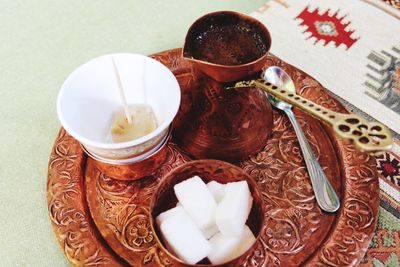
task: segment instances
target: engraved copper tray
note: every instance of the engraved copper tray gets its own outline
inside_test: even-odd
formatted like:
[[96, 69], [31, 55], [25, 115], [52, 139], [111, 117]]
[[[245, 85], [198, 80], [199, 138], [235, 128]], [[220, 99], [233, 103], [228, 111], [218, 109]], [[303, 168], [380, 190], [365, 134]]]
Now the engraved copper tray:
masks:
[[[356, 150], [353, 145], [335, 138], [328, 127], [304, 113], [295, 109], [302, 127], [330, 181], [341, 199], [341, 208], [337, 213], [329, 214], [321, 211], [316, 202], [295, 134], [287, 118], [274, 109], [274, 123], [272, 136], [261, 152], [238, 164], [257, 181], [262, 191], [266, 209], [266, 219], [259, 244], [242, 266], [356, 266], [362, 258], [372, 237], [378, 216], [379, 193], [378, 180], [374, 157]], [[155, 174], [144, 179], [135, 181], [119, 181], [105, 175], [95, 168], [92, 160], [85, 155], [78, 142], [61, 129], [53, 147], [49, 163], [47, 190], [48, 210], [54, 231], [63, 251], [73, 265], [120, 266], [165, 266], [171, 263], [161, 252], [149, 227], [148, 206], [153, 192], [161, 178], [176, 166], [191, 160], [172, 142], [168, 145], [166, 161]], [[270, 54], [266, 66], [279, 65], [293, 77], [299, 94], [334, 111], [346, 112], [345, 108], [337, 101], [316, 81], [308, 75]], [[152, 55], [158, 60], [170, 68], [176, 76], [181, 86], [184, 100], [189, 88], [201, 80], [188, 61], [182, 60], [180, 48]]]

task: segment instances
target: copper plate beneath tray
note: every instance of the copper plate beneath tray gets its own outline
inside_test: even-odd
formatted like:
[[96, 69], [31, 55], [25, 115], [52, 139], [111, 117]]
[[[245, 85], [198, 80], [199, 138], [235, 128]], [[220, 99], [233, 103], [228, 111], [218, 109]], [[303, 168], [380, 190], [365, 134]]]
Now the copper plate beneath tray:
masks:
[[[304, 113], [295, 109], [300, 122], [330, 181], [341, 199], [341, 208], [336, 214], [328, 214], [320, 210], [314, 198], [307, 172], [295, 134], [287, 118], [281, 113], [274, 110], [273, 133], [264, 150], [238, 164], [257, 181], [263, 193], [266, 207], [266, 219], [261, 240], [256, 248], [242, 266], [296, 266], [300, 265], [325, 266], [356, 266], [363, 257], [374, 232], [378, 214], [379, 196], [378, 178], [374, 157], [356, 150], [352, 145], [335, 138], [328, 127]], [[54, 232], [66, 256], [74, 265], [135, 266], [157, 266], [168, 265], [169, 261], [157, 246], [149, 226], [148, 207], [152, 193], [160, 179], [174, 167], [190, 160], [173, 142], [169, 144], [166, 163], [152, 176], [138, 181], [118, 181], [106, 176], [93, 166], [93, 161], [85, 155], [78, 142], [61, 129], [53, 148], [49, 162], [47, 191], [48, 209]], [[338, 112], [346, 112], [345, 108], [337, 101], [316, 81], [308, 75], [270, 54], [266, 66], [277, 65], [285, 69], [294, 79], [299, 94], [319, 104]], [[189, 62], [181, 58], [181, 49], [176, 49], [159, 53], [152, 56], [171, 69], [181, 85], [184, 102], [186, 91], [201, 80]]]

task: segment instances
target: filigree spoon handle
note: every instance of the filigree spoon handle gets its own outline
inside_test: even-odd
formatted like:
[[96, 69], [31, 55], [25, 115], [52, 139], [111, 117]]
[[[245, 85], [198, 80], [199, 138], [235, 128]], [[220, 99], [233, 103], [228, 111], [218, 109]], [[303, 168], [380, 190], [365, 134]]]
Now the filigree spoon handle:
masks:
[[311, 114], [331, 125], [335, 134], [342, 138], [352, 140], [357, 148], [363, 151], [371, 152], [390, 149], [393, 142], [391, 134], [388, 128], [382, 124], [377, 122], [369, 122], [360, 116], [353, 114], [345, 114], [332, 111], [317, 104], [294, 93], [290, 92], [284, 88], [278, 87], [262, 79], [254, 80], [239, 82], [235, 84], [235, 88], [255, 88], [260, 89]]

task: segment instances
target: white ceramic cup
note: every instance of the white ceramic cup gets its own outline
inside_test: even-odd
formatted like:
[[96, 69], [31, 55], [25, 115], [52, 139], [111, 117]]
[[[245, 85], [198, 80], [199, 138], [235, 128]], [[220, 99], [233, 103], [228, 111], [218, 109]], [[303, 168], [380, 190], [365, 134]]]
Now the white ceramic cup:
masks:
[[[72, 72], [63, 84], [59, 93], [57, 103], [57, 112], [60, 121], [65, 130], [82, 144], [89, 153], [100, 158], [116, 160], [124, 160], [136, 157], [152, 150], [163, 141], [168, 133], [168, 129], [174, 118], [179, 108], [181, 96], [179, 85], [175, 77], [169, 69], [159, 62], [143, 55], [127, 54], [114, 54], [98, 57], [82, 65]], [[120, 95], [116, 76], [113, 69], [112, 59], [113, 57], [118, 69], [128, 104], [147, 104], [152, 107], [157, 121], [157, 128], [149, 134], [134, 140], [120, 143], [113, 143], [111, 137], [111, 126], [114, 113], [123, 107], [123, 102]]]

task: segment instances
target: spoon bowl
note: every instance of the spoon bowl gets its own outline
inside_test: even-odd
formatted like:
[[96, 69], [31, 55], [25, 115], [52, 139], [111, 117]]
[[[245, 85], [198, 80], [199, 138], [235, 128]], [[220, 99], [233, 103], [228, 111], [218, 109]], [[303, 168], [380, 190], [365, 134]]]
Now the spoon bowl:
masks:
[[264, 74], [264, 78], [266, 78], [267, 76], [268, 81], [275, 85], [279, 87], [283, 87], [287, 90], [293, 92], [295, 92], [295, 86], [293, 81], [289, 75], [282, 69], [281, 68], [276, 66], [272, 66], [267, 69]]
[[[264, 72], [263, 77], [271, 83], [279, 87], [282, 87], [286, 89], [291, 92], [295, 93], [296, 91], [294, 83], [290, 76], [282, 69], [278, 67], [274, 66], [270, 67]], [[268, 94], [268, 98], [272, 105], [282, 110], [286, 108], [292, 108], [292, 105], [286, 102], [282, 101], [272, 95]]]

